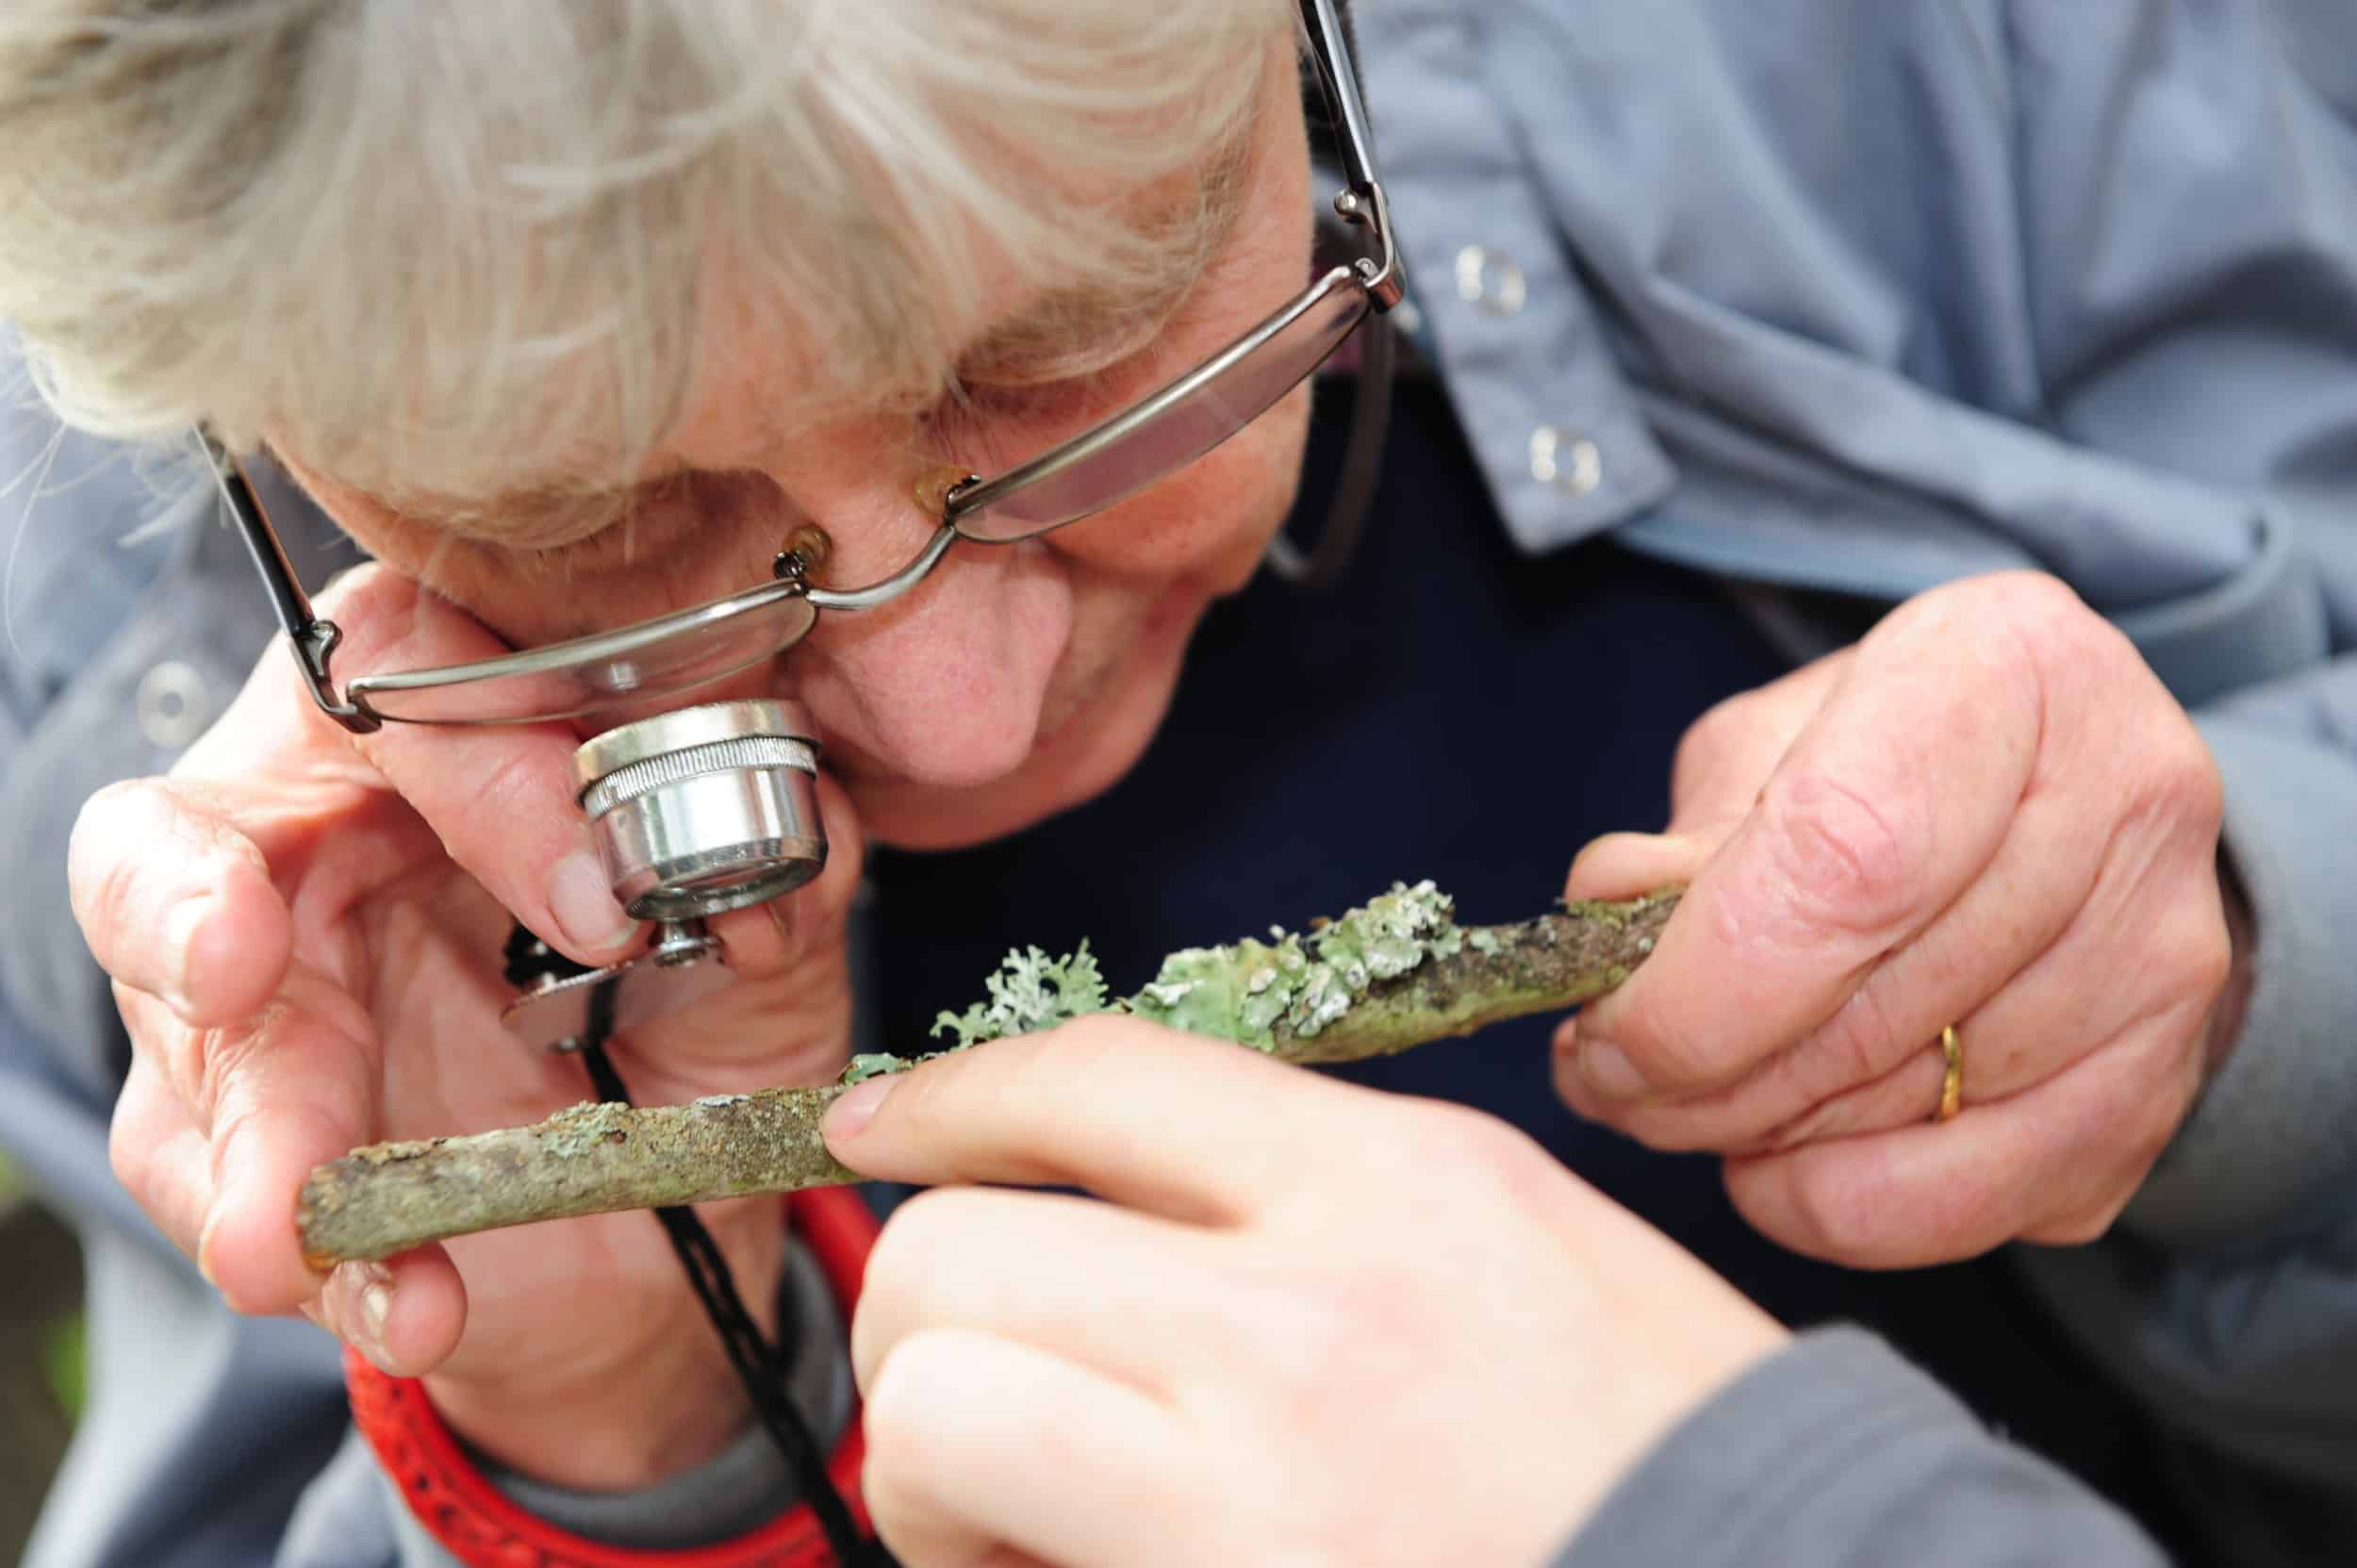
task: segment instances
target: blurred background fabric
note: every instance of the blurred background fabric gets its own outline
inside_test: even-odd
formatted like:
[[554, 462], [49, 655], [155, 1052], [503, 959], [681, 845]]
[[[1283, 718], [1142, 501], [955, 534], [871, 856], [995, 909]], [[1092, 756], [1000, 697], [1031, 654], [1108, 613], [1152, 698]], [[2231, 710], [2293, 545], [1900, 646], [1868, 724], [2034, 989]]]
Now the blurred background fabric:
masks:
[[43, 1494], [65, 1449], [81, 1399], [83, 1369], [80, 1258], [69, 1230], [40, 1203], [12, 1166], [0, 1160], [0, 1563], [16, 1563], [22, 1556]]

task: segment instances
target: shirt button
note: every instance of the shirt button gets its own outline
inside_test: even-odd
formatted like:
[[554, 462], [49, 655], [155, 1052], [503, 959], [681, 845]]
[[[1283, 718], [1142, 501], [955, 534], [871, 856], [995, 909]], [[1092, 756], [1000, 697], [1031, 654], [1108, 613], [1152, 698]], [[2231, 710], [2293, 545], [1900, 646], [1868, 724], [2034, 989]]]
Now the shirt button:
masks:
[[1558, 429], [1552, 425], [1541, 425], [1533, 431], [1528, 445], [1530, 470], [1534, 479], [1575, 496], [1585, 496], [1598, 487], [1604, 476], [1601, 451], [1592, 440]]
[[1461, 299], [1492, 316], [1509, 317], [1520, 311], [1526, 300], [1526, 280], [1520, 267], [1507, 255], [1478, 244], [1467, 244], [1456, 256], [1454, 270], [1457, 289]]
[[135, 714], [141, 734], [156, 748], [174, 751], [185, 748], [201, 734], [213, 716], [213, 701], [204, 676], [188, 663], [169, 659], [151, 668], [140, 679], [135, 693]]

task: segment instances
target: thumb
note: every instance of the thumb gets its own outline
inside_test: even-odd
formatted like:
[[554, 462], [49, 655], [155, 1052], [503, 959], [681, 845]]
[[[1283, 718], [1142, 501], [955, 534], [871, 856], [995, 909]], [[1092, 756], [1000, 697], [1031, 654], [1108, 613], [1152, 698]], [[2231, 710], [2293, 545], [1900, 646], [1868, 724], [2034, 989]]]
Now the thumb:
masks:
[[[574, 796], [572, 756], [580, 738], [562, 722], [478, 728], [395, 723], [349, 740], [438, 837], [446, 852], [527, 927], [581, 963], [607, 963], [633, 941], [640, 928], [617, 900]], [[510, 652], [493, 635], [459, 609], [386, 568], [369, 567], [345, 575], [321, 599], [321, 614], [332, 615], [345, 634], [338, 654], [353, 670], [406, 669], [469, 662]]]

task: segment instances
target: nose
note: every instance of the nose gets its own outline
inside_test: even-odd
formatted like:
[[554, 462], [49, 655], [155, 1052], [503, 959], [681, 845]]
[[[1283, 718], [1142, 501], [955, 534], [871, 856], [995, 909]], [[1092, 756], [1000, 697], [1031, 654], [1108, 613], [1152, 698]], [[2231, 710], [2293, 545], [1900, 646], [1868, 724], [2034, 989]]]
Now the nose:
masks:
[[[959, 539], [921, 581], [889, 602], [869, 609], [823, 611], [813, 634], [778, 662], [769, 689], [804, 704], [839, 765], [881, 770], [911, 782], [953, 788], [987, 783], [1011, 771], [1028, 757], [1037, 737], [1048, 684], [1071, 633], [1071, 595], [1066, 572], [1042, 545], [985, 545]], [[940, 529], [939, 512], [927, 510], [917, 492], [927, 473], [910, 455], [904, 429], [875, 428], [799, 444], [798, 461], [773, 473], [799, 514], [818, 521], [832, 538], [821, 586], [844, 592], [885, 579], [920, 556]]]
[[962, 542], [907, 596], [877, 610], [824, 617], [815, 635], [782, 663], [779, 689], [808, 706], [831, 743], [849, 750], [859, 761], [917, 783], [952, 787], [984, 784], [1019, 767], [1036, 741], [1049, 680], [1069, 636], [1072, 605], [1065, 577], [1037, 547], [978, 546]]

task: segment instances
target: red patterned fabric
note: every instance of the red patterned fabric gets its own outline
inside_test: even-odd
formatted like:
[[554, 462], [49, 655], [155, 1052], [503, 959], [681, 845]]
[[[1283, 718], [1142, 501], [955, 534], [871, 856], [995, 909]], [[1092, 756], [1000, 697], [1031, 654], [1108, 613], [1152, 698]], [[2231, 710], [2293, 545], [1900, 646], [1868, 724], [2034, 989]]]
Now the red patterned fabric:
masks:
[[[741, 1537], [703, 1547], [668, 1551], [623, 1548], [572, 1535], [525, 1512], [484, 1477], [436, 1412], [419, 1380], [390, 1378], [348, 1348], [343, 1356], [347, 1388], [356, 1426], [429, 1533], [469, 1568], [833, 1568], [834, 1560], [816, 1514], [805, 1505]], [[849, 1189], [825, 1189], [791, 1195], [784, 1202], [788, 1221], [820, 1265], [849, 1318], [855, 1306], [867, 1256], [880, 1227], [863, 1200]], [[830, 1474], [864, 1529], [869, 1527], [858, 1488], [864, 1444], [857, 1408], [829, 1463]]]

